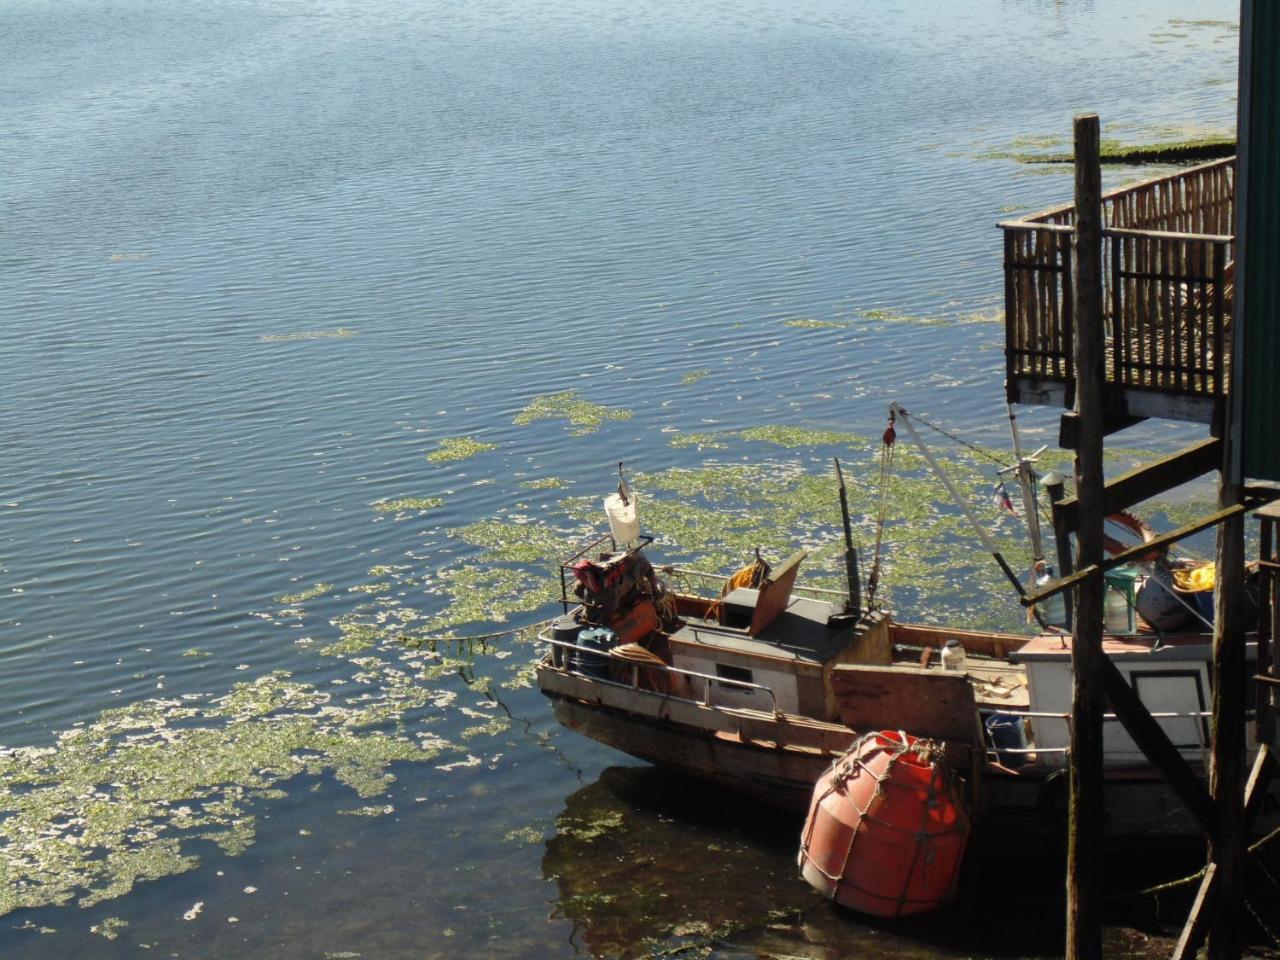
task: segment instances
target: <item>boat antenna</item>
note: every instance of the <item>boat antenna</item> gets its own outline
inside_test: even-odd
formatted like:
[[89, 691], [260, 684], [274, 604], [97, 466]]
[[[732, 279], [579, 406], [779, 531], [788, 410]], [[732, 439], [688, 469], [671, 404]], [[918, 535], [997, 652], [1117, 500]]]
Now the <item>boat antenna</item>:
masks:
[[[953, 501], [974, 529], [983, 545], [992, 555], [1020, 597], [1025, 595], [1025, 588], [986, 531], [977, 521], [960, 495], [949, 477], [940, 467], [930, 450], [920, 437], [913, 424], [907, 411], [896, 403], [890, 403], [890, 416], [901, 421], [906, 428], [912, 440], [920, 450], [933, 472], [949, 493]], [[1031, 608], [1042, 628], [1049, 629], [1038, 610]]]
[[848, 609], [855, 613], [861, 614], [861, 586], [858, 567], [858, 553], [853, 541], [847, 491], [838, 457], [833, 457], [839, 488], [839, 493], [846, 549], [845, 554], [845, 565], [848, 588]]

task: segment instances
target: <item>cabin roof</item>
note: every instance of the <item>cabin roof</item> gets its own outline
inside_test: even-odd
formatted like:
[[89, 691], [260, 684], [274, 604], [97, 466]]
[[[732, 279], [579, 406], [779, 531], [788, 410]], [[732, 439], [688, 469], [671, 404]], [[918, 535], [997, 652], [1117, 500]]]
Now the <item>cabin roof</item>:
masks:
[[724, 598], [723, 603], [731, 625], [722, 625], [691, 620], [672, 635], [672, 641], [731, 650], [740, 653], [787, 658], [822, 665], [848, 646], [852, 627], [831, 628], [827, 625], [830, 617], [843, 611], [841, 606], [829, 602], [794, 596], [790, 598], [784, 611], [755, 637], [749, 636], [745, 630], [734, 625], [745, 615], [744, 628], [749, 621], [759, 592], [749, 588], [738, 588]]
[[[1162, 661], [1198, 660], [1207, 662], [1212, 656], [1211, 638], [1204, 633], [1166, 635], [1157, 642], [1156, 636], [1142, 634], [1129, 636], [1111, 635], [1104, 637], [1103, 648], [1105, 653], [1113, 657], [1138, 657]], [[1033, 638], [1010, 656], [1013, 660], [1021, 662], [1056, 660], [1070, 660], [1072, 636], [1063, 634], [1047, 634]], [[1247, 642], [1246, 649], [1251, 651], [1257, 648], [1255, 643]]]

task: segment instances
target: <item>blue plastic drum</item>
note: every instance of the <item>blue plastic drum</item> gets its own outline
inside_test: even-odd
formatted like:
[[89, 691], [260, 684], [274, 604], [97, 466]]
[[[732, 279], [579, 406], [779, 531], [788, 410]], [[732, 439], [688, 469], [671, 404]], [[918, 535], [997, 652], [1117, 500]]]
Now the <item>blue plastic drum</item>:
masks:
[[1025, 750], [1028, 745], [1025, 728], [1025, 718], [1016, 714], [993, 714], [987, 718], [985, 725], [990, 741], [996, 749], [998, 762], [1008, 768], [1020, 767], [1028, 762], [1028, 754], [1009, 752], [1015, 750]]

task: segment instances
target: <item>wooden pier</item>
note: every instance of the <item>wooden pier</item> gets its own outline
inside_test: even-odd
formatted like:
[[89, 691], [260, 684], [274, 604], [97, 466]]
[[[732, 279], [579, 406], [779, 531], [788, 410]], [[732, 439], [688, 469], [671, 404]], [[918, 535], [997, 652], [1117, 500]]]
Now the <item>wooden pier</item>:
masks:
[[[1075, 118], [1075, 202], [1003, 224], [1006, 315], [1006, 390], [1009, 401], [1064, 407], [1059, 445], [1075, 450], [1075, 496], [1050, 491], [1062, 578], [1023, 597], [1028, 606], [1063, 592], [1072, 596], [1073, 697], [1070, 733], [1066, 953], [1069, 960], [1099, 960], [1102, 955], [1101, 879], [1104, 871], [1101, 723], [1107, 703], [1201, 829], [1206, 840], [1206, 869], [1173, 956], [1190, 960], [1205, 946], [1213, 960], [1238, 960], [1243, 949], [1249, 836], [1272, 774], [1280, 680], [1280, 457], [1273, 427], [1280, 410], [1280, 279], [1274, 268], [1280, 212], [1280, 159], [1273, 106], [1280, 84], [1274, 51], [1280, 44], [1280, 7], [1241, 0], [1239, 158], [1221, 159], [1101, 195], [1098, 116]], [[1208, 782], [1196, 775], [1102, 648], [1103, 574], [1132, 556], [1104, 557], [1100, 546], [1103, 518], [1211, 471], [1218, 474], [1218, 510], [1158, 539], [1167, 545], [1208, 528], [1217, 533], [1211, 684], [1213, 698]], [[1209, 439], [1107, 482], [1103, 472], [1104, 437], [1150, 416], [1208, 424]], [[1256, 676], [1248, 668], [1244, 622], [1244, 526], [1251, 509], [1261, 521], [1261, 587]], [[1249, 701], [1255, 703], [1256, 754], [1246, 756]]]
[[[1226, 395], [1234, 269], [1235, 157], [1200, 165], [1101, 195], [1100, 266], [1104, 362], [1103, 401], [1108, 433], [1148, 416], [1214, 423]], [[1076, 321], [1073, 239], [1077, 225], [1077, 206], [1073, 203], [999, 225], [1003, 231], [1006, 316], [1006, 391], [1011, 402], [1073, 407], [1077, 379], [1073, 349]]]

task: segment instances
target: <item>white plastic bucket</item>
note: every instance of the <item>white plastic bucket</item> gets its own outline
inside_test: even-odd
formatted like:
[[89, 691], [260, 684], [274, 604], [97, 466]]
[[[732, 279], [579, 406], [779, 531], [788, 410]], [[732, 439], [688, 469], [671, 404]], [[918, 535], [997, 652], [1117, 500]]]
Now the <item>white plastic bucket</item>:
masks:
[[637, 500], [633, 492], [626, 502], [619, 494], [615, 493], [605, 498], [604, 507], [609, 523], [611, 535], [615, 542], [619, 544], [629, 543], [639, 538], [640, 532], [637, 510]]

